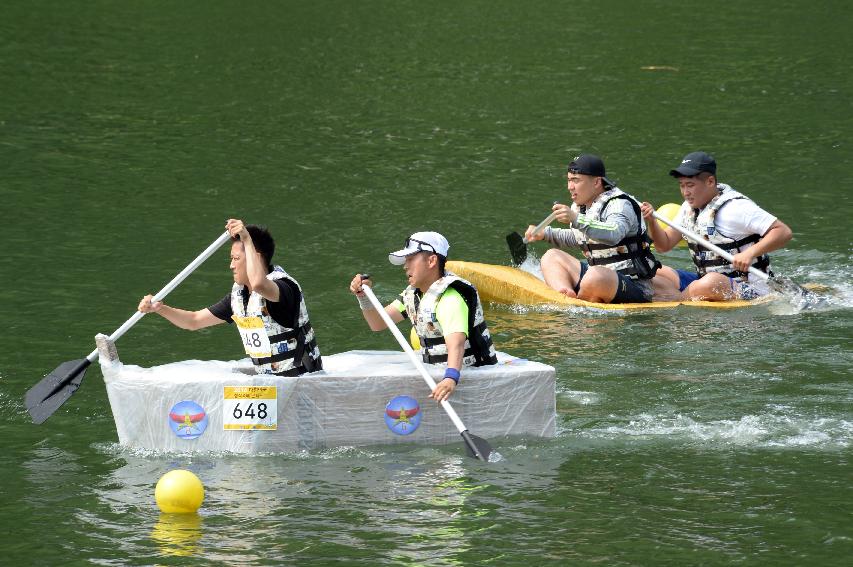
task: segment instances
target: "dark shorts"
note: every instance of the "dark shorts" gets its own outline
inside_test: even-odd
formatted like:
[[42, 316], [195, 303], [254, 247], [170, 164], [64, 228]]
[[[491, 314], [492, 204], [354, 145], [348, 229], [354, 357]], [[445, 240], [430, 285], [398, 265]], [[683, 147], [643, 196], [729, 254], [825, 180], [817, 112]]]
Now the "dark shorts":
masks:
[[[617, 291], [611, 303], [640, 303], [651, 302], [650, 298], [646, 296], [646, 292], [642, 286], [638, 285], [636, 281], [617, 272], [618, 284]], [[580, 287], [580, 283], [588, 269], [588, 262], [580, 262], [580, 274], [578, 283], [574, 288], [576, 295], [579, 291]]]
[[676, 269], [679, 279], [679, 291], [683, 291], [693, 282], [699, 279], [699, 275], [695, 272], [688, 271], [684, 270]]

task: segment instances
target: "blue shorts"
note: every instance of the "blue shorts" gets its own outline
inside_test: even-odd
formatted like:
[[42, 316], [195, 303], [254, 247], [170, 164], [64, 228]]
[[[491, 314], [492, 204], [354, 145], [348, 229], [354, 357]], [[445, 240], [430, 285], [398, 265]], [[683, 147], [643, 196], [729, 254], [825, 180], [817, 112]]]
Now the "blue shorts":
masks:
[[733, 278], [729, 278], [732, 285], [732, 288], [736, 295], [737, 299], [744, 300], [753, 300], [765, 294], [761, 290], [757, 289], [749, 283], [745, 282], [739, 282]]
[[679, 279], [679, 291], [683, 292], [691, 283], [699, 279], [699, 275], [695, 272], [678, 269], [676, 269]]
[[[615, 271], [618, 279], [617, 291], [611, 303], [643, 303], [652, 301], [646, 295], [645, 290], [640, 286], [631, 278]], [[580, 283], [588, 269], [588, 262], [580, 262], [580, 273], [578, 283], [573, 287], [576, 294], [580, 291]]]
[[[756, 299], [764, 294], [749, 283], [744, 282], [740, 282], [733, 278], [729, 277], [729, 282], [734, 293], [737, 299], [749, 300]], [[679, 291], [684, 291], [692, 282], [697, 281], [700, 277], [697, 273], [678, 269], [676, 271], [679, 277]]]

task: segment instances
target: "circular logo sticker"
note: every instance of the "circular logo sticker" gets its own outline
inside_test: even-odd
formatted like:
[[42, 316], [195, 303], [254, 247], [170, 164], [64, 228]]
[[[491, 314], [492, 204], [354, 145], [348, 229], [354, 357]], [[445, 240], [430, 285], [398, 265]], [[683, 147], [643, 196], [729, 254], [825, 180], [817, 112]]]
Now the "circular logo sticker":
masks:
[[173, 406], [169, 413], [169, 424], [174, 433], [180, 438], [188, 440], [197, 438], [204, 432], [208, 424], [208, 418], [204, 409], [199, 405], [193, 401], [181, 401]]
[[391, 431], [398, 435], [408, 435], [414, 432], [418, 427], [421, 421], [422, 415], [417, 400], [407, 396], [398, 396], [393, 399], [386, 405], [384, 418], [386, 424]]

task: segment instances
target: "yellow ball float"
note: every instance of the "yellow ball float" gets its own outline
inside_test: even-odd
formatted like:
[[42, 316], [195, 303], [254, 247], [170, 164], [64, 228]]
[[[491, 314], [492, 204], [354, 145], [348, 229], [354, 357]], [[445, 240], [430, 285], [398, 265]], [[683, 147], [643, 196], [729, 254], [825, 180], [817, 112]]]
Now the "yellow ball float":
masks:
[[415, 351], [420, 350], [421, 346], [419, 340], [415, 327], [412, 327], [410, 333], [410, 341], [411, 345]]
[[[680, 205], [673, 203], [668, 203], [659, 207], [656, 212], [661, 216], [671, 221], [675, 221], [676, 218], [680, 210]], [[669, 226], [657, 219], [658, 224], [663, 228], [667, 228]]]
[[[656, 212], [661, 216], [671, 221], [676, 221], [681, 207], [680, 205], [673, 203], [668, 203], [659, 207]], [[658, 219], [656, 222], [663, 228], [668, 228], [668, 225]], [[686, 242], [682, 239], [677, 246], [686, 246]]]
[[204, 498], [204, 488], [198, 477], [188, 470], [177, 469], [168, 472], [161, 477], [155, 488], [155, 500], [160, 510], [165, 513], [174, 513], [187, 514], [197, 512]]

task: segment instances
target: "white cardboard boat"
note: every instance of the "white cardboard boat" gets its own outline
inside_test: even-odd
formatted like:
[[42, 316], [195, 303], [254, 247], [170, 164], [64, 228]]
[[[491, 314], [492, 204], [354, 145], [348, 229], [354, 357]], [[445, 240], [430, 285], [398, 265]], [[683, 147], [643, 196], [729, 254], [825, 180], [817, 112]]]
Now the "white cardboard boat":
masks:
[[[404, 352], [352, 351], [323, 357], [324, 371], [297, 377], [284, 377], [254, 374], [248, 359], [227, 362], [191, 360], [147, 368], [121, 363], [113, 345], [99, 336], [100, 362], [120, 444], [133, 449], [173, 452], [279, 453], [343, 446], [402, 444], [442, 444], [462, 442], [457, 430], [442, 408], [428, 397], [429, 390]], [[508, 436], [541, 438], [554, 437], [556, 416], [555, 368], [498, 352], [498, 365], [463, 370], [462, 380], [449, 401], [471, 432], [492, 442]], [[443, 367], [426, 365], [437, 382], [443, 375]]]

